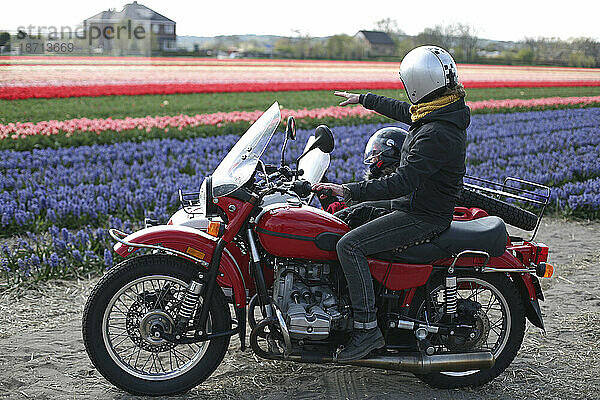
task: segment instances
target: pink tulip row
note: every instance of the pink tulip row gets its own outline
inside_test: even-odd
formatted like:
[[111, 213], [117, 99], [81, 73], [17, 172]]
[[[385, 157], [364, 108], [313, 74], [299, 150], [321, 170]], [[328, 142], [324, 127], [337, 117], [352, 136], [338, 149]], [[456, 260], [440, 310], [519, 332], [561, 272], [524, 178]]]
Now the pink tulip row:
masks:
[[[209, 114], [165, 116], [117, 119], [95, 119], [81, 118], [62, 121], [44, 121], [36, 123], [27, 122], [23, 123], [17, 122], [4, 125], [0, 124], [0, 140], [10, 138], [15, 139], [38, 135], [48, 136], [63, 133], [70, 135], [79, 132], [93, 132], [98, 134], [107, 131], [113, 131], [118, 132], [134, 130], [144, 130], [148, 132], [154, 129], [160, 129], [167, 132], [171, 129], [183, 130], [184, 128], [202, 125], [219, 125], [225, 123], [246, 122], [253, 123], [263, 112], [258, 110], [250, 112], [246, 111], [221, 112]], [[548, 107], [564, 105], [584, 105], [600, 103], [600, 95], [591, 97], [555, 97], [551, 98], [492, 100], [467, 102], [472, 110], [489, 109], [506, 109], [524, 107]], [[348, 107], [331, 106], [326, 108], [293, 110], [281, 109], [282, 120], [291, 115], [298, 119], [309, 119], [332, 118], [341, 119], [349, 117], [368, 117], [375, 113], [360, 106]]]
[[[29, 122], [23, 123], [17, 122], [4, 125], [0, 124], [0, 139], [12, 138], [16, 139], [29, 136], [42, 135], [48, 136], [61, 133], [69, 135], [79, 132], [89, 132], [100, 133], [106, 131], [114, 131], [118, 132], [138, 129], [148, 131], [155, 129], [161, 129], [167, 131], [172, 128], [180, 130], [201, 125], [219, 125], [223, 123], [252, 122], [259, 118], [263, 112], [258, 110], [256, 111], [246, 111], [220, 112], [208, 114], [165, 116], [157, 116], [153, 117], [114, 119], [110, 118], [102, 119], [94, 119], [82, 118], [59, 121], [54, 120], [35, 123]], [[312, 119], [330, 117], [339, 119], [356, 116], [364, 116], [374, 113], [361, 107], [337, 107], [333, 106], [328, 108], [292, 110], [282, 109], [281, 111], [283, 120], [291, 115], [299, 119], [308, 118]]]

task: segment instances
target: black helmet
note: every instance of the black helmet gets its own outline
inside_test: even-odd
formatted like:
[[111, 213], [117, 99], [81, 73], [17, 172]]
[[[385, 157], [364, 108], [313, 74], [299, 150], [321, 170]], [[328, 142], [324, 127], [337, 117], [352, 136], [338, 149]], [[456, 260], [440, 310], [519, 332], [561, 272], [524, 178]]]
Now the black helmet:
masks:
[[376, 177], [380, 175], [382, 170], [400, 162], [402, 145], [407, 135], [406, 130], [396, 127], [386, 127], [379, 130], [372, 135], [365, 148], [364, 159], [364, 163], [370, 166], [371, 176]]

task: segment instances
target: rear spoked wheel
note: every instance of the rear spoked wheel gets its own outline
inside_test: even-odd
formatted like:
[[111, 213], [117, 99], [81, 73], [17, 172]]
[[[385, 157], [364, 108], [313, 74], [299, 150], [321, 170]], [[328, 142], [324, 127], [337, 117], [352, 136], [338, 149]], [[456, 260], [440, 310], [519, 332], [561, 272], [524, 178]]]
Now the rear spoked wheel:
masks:
[[[504, 371], [515, 357], [522, 343], [525, 327], [525, 317], [522, 302], [513, 283], [506, 275], [493, 273], [472, 275], [466, 274], [457, 276], [458, 322], [476, 326], [476, 332], [473, 337], [463, 338], [437, 334], [431, 334], [428, 338], [435, 349], [436, 354], [482, 351], [490, 351], [494, 356], [496, 361], [492, 368], [483, 370], [473, 370], [461, 372], [444, 372], [416, 375], [422, 380], [432, 386], [442, 388], [455, 388], [469, 386], [478, 386], [488, 383]], [[430, 286], [433, 288], [428, 295], [431, 302], [432, 315], [426, 315], [425, 294], [424, 290], [412, 301], [411, 312], [415, 318], [432, 322], [439, 322], [444, 317], [444, 303], [443, 299], [444, 287], [440, 279]]]

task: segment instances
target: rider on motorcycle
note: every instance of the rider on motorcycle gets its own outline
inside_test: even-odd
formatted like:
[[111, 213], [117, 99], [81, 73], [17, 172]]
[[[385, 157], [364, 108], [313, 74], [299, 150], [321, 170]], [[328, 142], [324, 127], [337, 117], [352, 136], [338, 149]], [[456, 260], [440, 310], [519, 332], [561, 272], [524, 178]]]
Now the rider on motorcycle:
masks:
[[374, 350], [383, 347], [385, 343], [377, 324], [377, 312], [372, 280], [366, 256], [380, 252], [401, 249], [429, 240], [448, 228], [452, 219], [454, 206], [462, 186], [462, 179], [465, 173], [466, 131], [470, 121], [470, 112], [464, 101], [464, 88], [458, 82], [456, 64], [448, 52], [436, 46], [422, 46], [411, 51], [403, 59], [400, 68], [400, 76], [412, 106], [408, 103], [370, 93], [362, 94], [339, 92], [334, 93], [347, 99], [339, 105], [360, 104], [381, 114], [410, 125], [407, 137], [402, 146], [400, 164], [394, 173], [379, 178], [341, 185], [329, 183], [318, 183], [312, 188], [317, 191], [330, 189], [333, 195], [343, 196], [346, 201], [366, 202], [378, 208], [388, 208], [389, 212], [351, 230], [340, 239], [336, 248], [341, 265], [347, 280], [354, 314], [354, 330], [346, 346], [337, 356], [338, 361], [348, 361], [364, 357]]

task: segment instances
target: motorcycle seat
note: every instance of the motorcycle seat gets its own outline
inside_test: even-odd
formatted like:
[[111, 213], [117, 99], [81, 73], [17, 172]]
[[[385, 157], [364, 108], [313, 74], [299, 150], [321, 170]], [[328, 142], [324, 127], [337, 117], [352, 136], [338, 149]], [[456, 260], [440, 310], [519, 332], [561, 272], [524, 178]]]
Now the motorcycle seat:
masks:
[[386, 261], [411, 264], [429, 264], [438, 259], [451, 258], [465, 250], [472, 250], [485, 251], [492, 257], [503, 255], [506, 248], [507, 238], [507, 232], [505, 224], [501, 217], [489, 216], [469, 221], [452, 221], [450, 227], [435, 238], [427, 242], [412, 246], [402, 250], [398, 249], [375, 254], [370, 257]]

